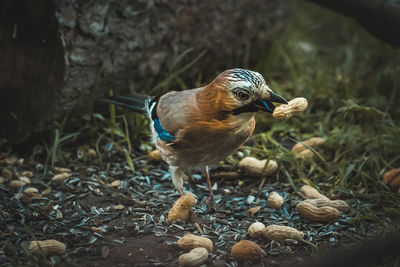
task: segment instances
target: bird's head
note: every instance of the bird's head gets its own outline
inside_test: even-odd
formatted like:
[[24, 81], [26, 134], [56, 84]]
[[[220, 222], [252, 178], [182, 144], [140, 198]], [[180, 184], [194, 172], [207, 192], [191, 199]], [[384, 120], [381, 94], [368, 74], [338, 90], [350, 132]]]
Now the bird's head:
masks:
[[234, 115], [249, 112], [254, 112], [261, 111], [273, 113], [275, 107], [272, 102], [283, 103], [287, 104], [288, 102], [282, 97], [274, 92], [269, 88], [261, 74], [257, 72], [244, 69], [235, 68], [235, 69], [226, 70], [215, 79], [215, 82], [221, 83], [224, 88], [228, 91], [229, 98], [232, 105], [232, 111]]

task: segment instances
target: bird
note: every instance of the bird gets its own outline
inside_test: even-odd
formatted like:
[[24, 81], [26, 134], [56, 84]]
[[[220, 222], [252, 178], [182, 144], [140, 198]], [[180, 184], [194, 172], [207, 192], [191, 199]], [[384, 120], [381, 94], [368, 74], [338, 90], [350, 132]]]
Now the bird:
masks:
[[271, 90], [260, 73], [248, 69], [234, 68], [222, 72], [208, 84], [202, 87], [180, 91], [170, 91], [160, 96], [154, 97], [111, 96], [103, 98], [102, 101], [131, 109], [132, 111], [146, 113], [151, 120], [150, 124], [152, 139], [163, 160], [168, 164], [173, 184], [181, 196], [185, 195], [183, 188], [183, 182], [189, 177], [185, 174], [186, 170], [200, 166], [204, 171], [209, 192], [207, 205], [210, 209], [216, 207], [210, 179], [209, 167], [223, 160], [241, 146], [253, 133], [255, 126], [255, 113], [259, 111], [273, 113], [275, 106], [272, 102], [287, 104], [286, 99]]

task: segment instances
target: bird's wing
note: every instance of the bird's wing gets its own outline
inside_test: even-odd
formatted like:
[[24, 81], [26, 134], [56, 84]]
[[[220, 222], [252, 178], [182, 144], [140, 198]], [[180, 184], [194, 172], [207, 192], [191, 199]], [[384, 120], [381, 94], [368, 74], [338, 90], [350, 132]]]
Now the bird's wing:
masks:
[[197, 99], [196, 94], [203, 88], [198, 88], [182, 91], [176, 91], [170, 92], [160, 97], [157, 107], [157, 115], [163, 128], [169, 132], [174, 135], [181, 129], [185, 127], [190, 123], [190, 119], [197, 109]]

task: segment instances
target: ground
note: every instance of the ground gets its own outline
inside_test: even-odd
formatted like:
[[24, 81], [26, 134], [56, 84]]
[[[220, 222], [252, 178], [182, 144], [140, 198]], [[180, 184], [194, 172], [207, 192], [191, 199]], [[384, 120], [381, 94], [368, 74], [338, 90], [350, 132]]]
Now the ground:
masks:
[[[352, 211], [343, 213], [337, 221], [322, 223], [306, 221], [298, 212], [295, 207], [302, 198], [295, 190], [299, 185], [293, 186], [285, 180], [277, 180], [275, 175], [271, 175], [259, 193], [260, 178], [243, 175], [239, 180], [229, 180], [213, 179], [217, 206], [216, 211], [207, 211], [206, 200], [208, 194], [205, 181], [198, 169], [192, 172], [186, 186], [187, 190], [193, 192], [198, 199], [194, 209], [200, 221], [197, 226], [188, 220], [171, 223], [167, 220], [169, 210], [179, 195], [173, 187], [165, 163], [149, 163], [143, 155], [136, 157], [134, 173], [127, 165], [124, 157], [117, 152], [111, 152], [107, 155], [103, 155], [101, 162], [97, 156], [92, 159], [72, 159], [67, 166], [71, 171], [70, 176], [61, 182], [51, 181], [58, 172], [53, 169], [45, 170], [44, 165], [33, 160], [22, 160], [15, 157], [6, 156], [2, 161], [3, 176], [8, 170], [12, 172], [11, 180], [28, 174], [23, 171], [32, 171], [31, 183], [19, 188], [10, 187], [9, 179], [0, 185], [2, 197], [1, 204], [1, 230], [2, 248], [0, 260], [4, 267], [11, 263], [28, 264], [32, 266], [44, 266], [47, 261], [56, 262], [58, 266], [176, 266], [179, 255], [184, 254], [175, 242], [186, 233], [201, 235], [200, 230], [214, 242], [214, 248], [206, 264], [210, 266], [234, 266], [245, 264], [249, 266], [254, 264], [239, 262], [230, 256], [230, 248], [241, 239], [248, 239], [254, 241], [263, 249], [264, 256], [258, 266], [295, 266], [309, 262], [315, 247], [334, 248], [349, 240], [348, 235], [355, 234], [355, 229], [350, 222]], [[291, 226], [305, 233], [305, 242], [289, 240], [280, 242], [268, 240], [264, 238], [255, 239], [246, 235], [249, 225], [257, 220], [267, 225], [274, 224]], [[43, 257], [34, 256], [22, 249], [31, 241], [35, 240], [56, 239], [66, 244], [68, 256], [64, 261], [59, 256]], [[282, 209], [276, 210], [268, 207], [267, 197], [271, 191], [276, 191], [286, 199]], [[261, 210], [252, 217], [246, 215], [245, 210], [261, 205]], [[40, 193], [28, 195], [22, 192], [29, 187], [36, 187]], [[358, 203], [357, 199], [346, 199], [351, 206]], [[236, 167], [231, 166], [231, 172]]]

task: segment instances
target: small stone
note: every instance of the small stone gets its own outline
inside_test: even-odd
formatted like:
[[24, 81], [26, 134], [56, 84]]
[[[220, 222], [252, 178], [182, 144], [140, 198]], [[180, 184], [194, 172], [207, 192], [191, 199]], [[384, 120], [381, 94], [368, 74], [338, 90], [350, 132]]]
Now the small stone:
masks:
[[121, 183], [121, 181], [119, 180], [113, 180], [115, 181], [111, 182], [110, 186], [113, 187], [120, 187]]

